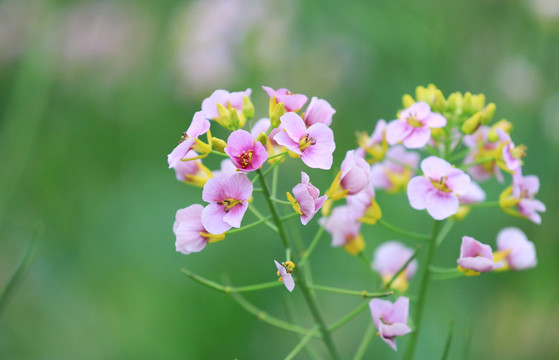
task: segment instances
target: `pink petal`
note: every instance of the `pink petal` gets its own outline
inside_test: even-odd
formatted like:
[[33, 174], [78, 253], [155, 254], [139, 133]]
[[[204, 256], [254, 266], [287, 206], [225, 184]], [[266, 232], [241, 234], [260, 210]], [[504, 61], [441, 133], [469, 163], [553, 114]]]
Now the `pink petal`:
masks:
[[241, 223], [245, 213], [248, 207], [248, 203], [246, 201], [241, 204], [238, 204], [232, 207], [223, 217], [223, 221], [229, 225], [233, 227], [238, 228], [241, 226]]
[[224, 194], [225, 198], [218, 201], [221, 201], [225, 199], [230, 198], [237, 200], [242, 201], [248, 200], [252, 194], [253, 190], [253, 184], [244, 173], [239, 173], [222, 179], [221, 185], [222, 189], [222, 193]]
[[389, 314], [393, 304], [390, 301], [378, 299], [372, 299], [369, 303], [369, 307], [375, 325], [379, 330], [380, 320], [381, 317], [385, 318], [384, 317]]
[[386, 130], [386, 140], [390, 145], [394, 145], [404, 140], [412, 132], [413, 128], [405, 122], [400, 120], [393, 120], [387, 125]]
[[422, 210], [426, 209], [427, 205], [427, 196], [435, 190], [429, 179], [422, 176], [416, 176], [410, 180], [407, 186], [407, 193], [408, 197], [411, 207], [417, 210]]
[[227, 100], [231, 105], [234, 108], [238, 110], [242, 110], [242, 107], [244, 96], [246, 96], [250, 97], [251, 93], [252, 90], [249, 88], [244, 91], [234, 92], [230, 93]]
[[302, 118], [297, 114], [293, 112], [289, 112], [280, 117], [282, 127], [286, 131], [290, 138], [297, 142], [307, 134], [307, 129], [305, 124]]
[[305, 122], [308, 127], [314, 124], [318, 123], [322, 123], [328, 126], [332, 123], [332, 118], [336, 111], [333, 108], [326, 100], [320, 99], [313, 97], [305, 112], [304, 117]]
[[426, 127], [418, 127], [413, 129], [409, 135], [403, 140], [403, 145], [408, 148], [413, 149], [421, 148], [426, 145], [431, 137], [431, 131]]
[[315, 211], [315, 207], [314, 200], [307, 190], [307, 185], [303, 184], [298, 184], [292, 189], [294, 197], [298, 203], [303, 214], [310, 214]]
[[410, 117], [415, 116], [419, 120], [423, 120], [428, 117], [431, 112], [430, 107], [426, 102], [416, 102], [409, 107], [402, 111], [399, 115], [399, 119], [405, 120]]
[[446, 126], [447, 122], [446, 118], [440, 114], [436, 113], [431, 113], [427, 118], [424, 123], [430, 128], [438, 128]]
[[218, 118], [217, 105], [218, 103], [222, 104], [226, 104], [227, 99], [229, 95], [229, 92], [225, 90], [220, 89], [214, 91], [210, 96], [202, 101], [202, 111], [205, 117], [211, 119]]
[[213, 177], [206, 182], [203, 189], [202, 195], [202, 199], [207, 202], [220, 202], [226, 199], [226, 195], [223, 190], [223, 178], [219, 177]]
[[336, 147], [334, 140], [333, 131], [325, 125], [320, 123], [311, 126], [308, 130], [308, 135], [316, 141], [315, 145], [312, 145], [305, 149], [300, 159], [308, 166], [312, 168], [318, 168], [328, 170], [332, 167], [333, 157], [332, 155]]
[[454, 169], [451, 164], [444, 160], [438, 157], [434, 156], [430, 156], [421, 162], [421, 170], [423, 171], [424, 175], [432, 179], [437, 180], [443, 177], [448, 175]]
[[389, 315], [385, 317], [385, 320], [392, 323], [407, 323], [408, 319], [409, 311], [409, 298], [404, 296], [400, 296], [394, 304]]
[[448, 177], [446, 181], [446, 186], [450, 189], [456, 194], [460, 195], [464, 195], [468, 193], [471, 189], [471, 181], [470, 177], [461, 170], [457, 169], [453, 169], [448, 173]]
[[492, 271], [496, 268], [495, 264], [492, 260], [479, 256], [471, 257], [461, 258], [457, 260], [458, 265], [465, 269], [469, 269], [480, 272], [485, 272]]
[[186, 139], [177, 145], [173, 150], [168, 156], [168, 160], [169, 168], [172, 168], [176, 166], [179, 161], [183, 158], [185, 158], [186, 154], [189, 152], [192, 147], [193, 143], [194, 145], [194, 140], [190, 139]]
[[266, 133], [267, 131], [270, 126], [270, 120], [267, 118], [263, 118], [259, 120], [252, 126], [251, 131], [251, 135], [255, 138], [261, 133]]
[[210, 121], [208, 121], [202, 111], [199, 111], [195, 113], [191, 124], [186, 132], [187, 136], [191, 138], [197, 138], [201, 135], [206, 133], [210, 127]]
[[428, 194], [426, 198], [427, 208], [428, 213], [436, 220], [441, 220], [446, 218], [457, 213], [459, 206], [459, 201], [456, 195], [436, 190]]
[[462, 241], [460, 252], [460, 258], [480, 256], [493, 260], [493, 254], [490, 246], [482, 243], [469, 236], [463, 236]]
[[201, 217], [202, 224], [209, 233], [218, 235], [223, 233], [231, 229], [231, 225], [223, 221], [223, 218], [226, 213], [225, 212], [223, 206], [216, 203], [211, 203], [206, 206], [202, 212]]
[[255, 138], [248, 132], [244, 130], [240, 129], [235, 131], [230, 134], [227, 140], [227, 146], [225, 149], [225, 153], [231, 157], [236, 157], [240, 155], [243, 151], [247, 151], [252, 150], [255, 143]]
[[383, 324], [381, 336], [388, 338], [393, 338], [397, 336], [402, 336], [407, 334], [411, 332], [411, 328], [407, 325], [405, 323], [397, 322], [398, 323], [393, 323], [390, 325]]

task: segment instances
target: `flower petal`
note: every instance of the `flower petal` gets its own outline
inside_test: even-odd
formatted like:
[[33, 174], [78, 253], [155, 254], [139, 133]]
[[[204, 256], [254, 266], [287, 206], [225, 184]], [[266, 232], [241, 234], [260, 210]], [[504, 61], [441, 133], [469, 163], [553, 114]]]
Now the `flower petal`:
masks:
[[245, 200], [243, 203], [233, 206], [223, 217], [223, 221], [232, 227], [239, 228], [241, 225], [242, 220], [246, 211], [248, 207], [248, 204]]
[[386, 130], [386, 140], [390, 145], [394, 145], [404, 140], [412, 132], [413, 128], [403, 121], [399, 120], [393, 120], [387, 125]]
[[446, 218], [452, 215], [456, 214], [459, 208], [459, 201], [457, 196], [452, 193], [448, 193], [437, 190], [428, 194], [426, 198], [427, 208], [428, 213], [436, 220], [441, 220]]
[[435, 190], [429, 179], [422, 176], [416, 176], [410, 180], [407, 186], [407, 193], [408, 197], [411, 207], [417, 210], [422, 210], [426, 209], [427, 205], [427, 196]]
[[426, 145], [431, 137], [431, 131], [426, 127], [418, 127], [413, 129], [410, 133], [403, 141], [404, 146], [410, 149], [414, 149], [421, 148]]
[[212, 234], [218, 235], [223, 233], [231, 229], [231, 225], [223, 221], [224, 214], [226, 214], [222, 205], [218, 205], [217, 203], [211, 203], [206, 206], [202, 212], [201, 217], [202, 224], [207, 231]]

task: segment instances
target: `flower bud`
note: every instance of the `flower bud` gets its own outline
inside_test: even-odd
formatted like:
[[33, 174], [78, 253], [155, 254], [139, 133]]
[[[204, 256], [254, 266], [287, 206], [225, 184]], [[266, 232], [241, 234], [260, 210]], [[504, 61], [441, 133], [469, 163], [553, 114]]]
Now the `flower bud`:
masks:
[[211, 139], [212, 145], [218, 152], [225, 153], [224, 150], [227, 145], [227, 144], [224, 140], [214, 137]]
[[450, 95], [447, 100], [446, 104], [447, 110], [453, 112], [457, 110], [462, 108], [463, 101], [463, 97], [461, 93], [457, 92], [451, 94]]
[[230, 128], [230, 111], [224, 106], [220, 103], [217, 103], [217, 106], [218, 118], [216, 119], [219, 124], [226, 128]]
[[415, 101], [411, 95], [407, 94], [405, 94], [402, 99], [403, 107], [406, 108], [407, 108], [411, 106], [415, 103]]
[[270, 117], [271, 127], [276, 128], [281, 124], [280, 117], [284, 115], [286, 112], [285, 108], [283, 103], [280, 103], [276, 105], [275, 106], [272, 113], [271, 113]]
[[262, 132], [257, 136], [256, 141], [257, 141], [261, 143], [265, 146], [267, 145], [268, 139], [268, 135], [266, 133]]
[[513, 125], [505, 119], [503, 119], [492, 125], [488, 134], [488, 138], [491, 142], [495, 142], [499, 140], [499, 137], [496, 131], [496, 129], [500, 129], [507, 133], [509, 135], [513, 128]]
[[242, 111], [243, 114], [246, 119], [250, 119], [254, 116], [255, 112], [254, 106], [251, 100], [246, 94], [243, 98]]
[[470, 135], [474, 133], [479, 127], [481, 124], [482, 119], [482, 115], [481, 112], [477, 112], [463, 123], [462, 128], [461, 127], [463, 133]]
[[482, 124], [486, 125], [490, 123], [494, 115], [496, 109], [496, 105], [494, 103], [490, 103], [481, 111], [482, 115], [482, 121], [481, 119]]

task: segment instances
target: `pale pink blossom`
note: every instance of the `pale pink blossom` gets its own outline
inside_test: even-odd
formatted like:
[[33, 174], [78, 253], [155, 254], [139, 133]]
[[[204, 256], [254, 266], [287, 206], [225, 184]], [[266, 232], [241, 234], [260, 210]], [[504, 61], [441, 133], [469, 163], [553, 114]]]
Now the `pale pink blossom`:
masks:
[[333, 131], [327, 126], [321, 123], [315, 124], [307, 128], [302, 118], [294, 112], [290, 112], [283, 115], [280, 119], [283, 130], [274, 136], [274, 140], [279, 144], [285, 147], [301, 157], [301, 160], [308, 166], [312, 168], [318, 168], [328, 170], [331, 168], [333, 160], [333, 154], [335, 147]]
[[243, 217], [248, 207], [248, 200], [252, 194], [253, 186], [251, 182], [244, 173], [237, 174], [225, 177], [215, 177], [208, 180], [204, 187], [202, 195], [203, 200], [209, 203], [204, 209], [202, 213], [202, 223], [209, 233], [214, 234], [221, 234], [228, 230], [232, 227], [239, 228]]
[[278, 89], [277, 91], [271, 88], [266, 86], [262, 86], [270, 98], [275, 98], [277, 103], [283, 103], [286, 111], [291, 112], [295, 112], [302, 108], [308, 99], [306, 95], [300, 94], [294, 94], [287, 89], [283, 88]]
[[[207, 167], [203, 165], [201, 160], [199, 158], [198, 160], [186, 161], [180, 161], [175, 165], [173, 169], [175, 170], [177, 180], [200, 186], [203, 186], [208, 179], [212, 177], [212, 173]], [[198, 155], [195, 151], [191, 150], [185, 156], [185, 158], [194, 158], [198, 156]]]
[[224, 150], [238, 170], [244, 172], [249, 172], [259, 169], [268, 157], [266, 150], [263, 145], [259, 142], [247, 131], [240, 129], [231, 133], [227, 141], [227, 145]]
[[222, 160], [220, 166], [220, 170], [217, 170], [213, 171], [214, 178], [215, 177], [225, 177], [236, 174], [237, 173], [237, 169], [233, 163], [229, 158]]
[[382, 159], [386, 150], [383, 146], [383, 142], [385, 142], [386, 138], [386, 128], [387, 124], [385, 120], [382, 119], [377, 121], [375, 128], [371, 136], [367, 139], [365, 133], [363, 141], [359, 140], [359, 147], [356, 151], [356, 155], [365, 158], [367, 154], [373, 155], [374, 160], [378, 161]]
[[174, 168], [181, 159], [187, 159], [186, 154], [191, 150], [195, 143], [195, 139], [204, 134], [208, 131], [210, 127], [210, 123], [204, 116], [203, 112], [199, 111], [196, 112], [190, 125], [187, 131], [183, 135], [183, 139], [168, 156], [168, 160], [169, 168]]
[[305, 122], [307, 127], [309, 127], [315, 124], [320, 123], [330, 126], [332, 122], [332, 118], [336, 111], [326, 100], [320, 99], [313, 97], [310, 102], [305, 111], [303, 118]]
[[324, 204], [327, 199], [327, 195], [320, 196], [320, 190], [311, 184], [309, 176], [305, 172], [301, 172], [301, 183], [297, 184], [292, 190], [296, 205], [294, 205], [297, 209], [301, 216], [301, 221], [303, 225], [307, 224]]
[[500, 252], [507, 252], [506, 261], [506, 265], [514, 270], [522, 270], [532, 268], [537, 265], [536, 250], [533, 242], [529, 241], [524, 233], [520, 229], [513, 227], [508, 227], [500, 231], [497, 236], [497, 247]]
[[534, 199], [539, 190], [540, 185], [539, 178], [534, 175], [523, 176], [521, 171], [519, 171], [513, 175], [512, 192], [513, 197], [518, 200], [518, 210], [522, 215], [537, 224], [541, 224], [541, 216], [538, 212], [546, 212], [546, 206], [540, 200]]
[[410, 148], [420, 148], [426, 145], [429, 141], [431, 137], [431, 133], [430, 128], [438, 128], [446, 126], [447, 121], [443, 116], [437, 113], [431, 112], [430, 106], [424, 102], [417, 102], [401, 112], [396, 120], [391, 121], [387, 126], [386, 133], [387, 142], [391, 145], [402, 142], [405, 147]]
[[[464, 236], [462, 239], [459, 258], [457, 262], [462, 271], [469, 275], [476, 275], [480, 272], [487, 272], [492, 271], [502, 266], [503, 265], [494, 263], [492, 250], [490, 246], [482, 243], [469, 236]], [[468, 272], [470, 270], [475, 273]]]
[[[278, 127], [272, 129], [268, 136], [268, 142], [267, 149], [269, 156], [272, 156], [278, 154], [284, 150], [282, 146], [277, 143], [273, 137], [283, 130], [281, 126]], [[251, 131], [251, 135], [256, 138], [257, 138], [260, 133], [267, 133], [267, 131], [271, 125], [270, 119], [266, 118], [262, 118], [255, 123], [252, 127]]]
[[[466, 146], [472, 150], [464, 159], [464, 164], [469, 164], [477, 159], [493, 157], [498, 150], [499, 144], [498, 142], [489, 142], [488, 135], [491, 129], [487, 126], [481, 126], [476, 132], [470, 135], [465, 135], [463, 141]], [[497, 162], [495, 160], [468, 167], [467, 171], [475, 181], [484, 181], [488, 180], [494, 175], [499, 182], [503, 182], [504, 180]]]
[[340, 186], [341, 186], [343, 190], [347, 190], [349, 195], [353, 195], [363, 190], [369, 183], [370, 171], [370, 167], [364, 159], [356, 155], [354, 149], [347, 152], [341, 166]]
[[176, 218], [173, 227], [173, 231], [176, 237], [176, 251], [184, 254], [188, 254], [201, 251], [209, 241], [210, 237], [202, 235], [208, 233], [201, 221], [201, 215], [204, 208], [199, 204], [195, 204], [183, 209], [179, 209], [176, 214]]
[[502, 151], [502, 156], [505, 166], [509, 171], [514, 173], [521, 169], [522, 163], [521, 159], [525, 154], [525, 147], [523, 146], [516, 147], [509, 134], [501, 129], [497, 128], [495, 130], [499, 138], [499, 141], [503, 144]]
[[278, 273], [280, 277], [280, 281], [282, 281], [289, 292], [292, 292], [295, 286], [295, 284], [292, 276], [290, 272], [291, 270], [288, 273], [288, 270], [281, 264], [275, 260], [274, 261], [274, 262], [278, 271]]
[[360, 234], [361, 223], [358, 220], [359, 214], [356, 213], [356, 209], [346, 205], [335, 207], [329, 217], [325, 219], [321, 219], [324, 227], [332, 236], [332, 246], [336, 247], [345, 245], [357, 238]]
[[470, 186], [468, 191], [463, 195], [458, 196], [459, 202], [462, 205], [467, 205], [471, 204], [478, 203], [485, 201], [486, 195], [485, 191], [475, 182], [471, 181]]
[[217, 104], [220, 104], [227, 108], [231, 107], [239, 111], [243, 111], [243, 99], [245, 96], [250, 97], [251, 93], [251, 88], [244, 91], [234, 92], [229, 92], [225, 90], [220, 89], [214, 91], [209, 97], [203, 100], [202, 105], [202, 111], [206, 118], [215, 120], [219, 117], [217, 108]]
[[420, 156], [415, 152], [407, 151], [403, 146], [397, 145], [387, 149], [385, 161], [372, 165], [371, 170], [371, 179], [375, 188], [383, 189], [390, 192], [397, 192], [404, 188], [405, 188], [418, 165]]
[[414, 209], [421, 210], [427, 209], [428, 213], [436, 220], [441, 220], [457, 213], [459, 206], [458, 196], [464, 195], [470, 190], [471, 182], [470, 177], [461, 170], [454, 167], [449, 163], [442, 159], [434, 156], [430, 156], [422, 161], [421, 166], [424, 176], [416, 176], [409, 181], [407, 188], [408, 197], [410, 204]]
[[[402, 267], [410, 258], [414, 253], [413, 249], [407, 247], [399, 241], [387, 241], [380, 245], [375, 251], [372, 266], [373, 270], [379, 273], [379, 274], [384, 281], [390, 280]], [[410, 279], [415, 275], [417, 268], [417, 261], [415, 258], [406, 268], [403, 273], [408, 281]]]
[[405, 335], [411, 332], [411, 328], [407, 325], [409, 314], [409, 298], [401, 296], [394, 304], [386, 300], [376, 299], [372, 299], [369, 304], [371, 314], [379, 335], [384, 342], [394, 350], [397, 350], [395, 337]]

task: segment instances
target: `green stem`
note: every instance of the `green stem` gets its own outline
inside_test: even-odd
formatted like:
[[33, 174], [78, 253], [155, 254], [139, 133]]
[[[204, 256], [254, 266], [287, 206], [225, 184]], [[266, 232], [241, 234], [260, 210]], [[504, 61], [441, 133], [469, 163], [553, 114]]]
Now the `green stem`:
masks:
[[364, 310], [369, 307], [369, 303], [370, 302], [366, 301], [361, 304], [355, 309], [339, 320], [333, 324], [328, 328], [330, 332], [333, 332], [340, 328], [358, 315]]
[[226, 154], [212, 149], [211, 152], [213, 154], [219, 155], [225, 157], [230, 157]]
[[353, 360], [361, 360], [363, 357], [369, 344], [373, 338], [375, 333], [375, 328], [373, 323], [371, 322], [368, 327], [354, 357], [353, 356]]
[[455, 223], [455, 221], [453, 218], [449, 218], [444, 224], [437, 237], [436, 243], [435, 246], [438, 247], [446, 237], [452, 228]]
[[277, 203], [286, 205], [290, 205], [292, 204], [288, 201], [278, 199], [274, 198], [271, 199], [271, 200]]
[[257, 226], [268, 221], [273, 217], [269, 216], [265, 218], [263, 218], [257, 221], [239, 228], [227, 231], [226, 234], [227, 235], [237, 233]]
[[325, 230], [324, 227], [320, 226], [316, 233], [307, 250], [305, 251], [303, 256], [298, 265], [298, 266], [302, 267], [305, 264], [312, 253], [314, 249], [318, 243], [321, 237]]
[[272, 174], [272, 197], [275, 198], [276, 198], [277, 192], [278, 174], [278, 167], [275, 167]]
[[410, 231], [402, 229], [396, 226], [386, 222], [385, 220], [381, 219], [379, 219], [377, 223], [387, 229], [404, 236], [418, 240], [424, 241], [428, 241], [432, 238], [430, 236], [423, 234], [417, 233]]
[[449, 350], [450, 352], [450, 347], [452, 342], [454, 325], [454, 321], [451, 321], [450, 324], [449, 331], [443, 354], [441, 358], [442, 360], [446, 360], [448, 358]]
[[312, 338], [315, 334], [317, 334], [319, 329], [318, 325], [315, 325], [315, 326], [308, 334], [304, 336], [294, 349], [285, 357], [285, 360], [290, 360], [294, 358], [306, 345]]
[[[265, 219], [265, 218], [255, 207], [252, 203], [248, 206], [248, 210], [260, 220]], [[276, 232], [278, 231], [277, 227], [275, 225], [268, 221], [265, 221], [265, 225], [271, 229]]]
[[288, 215], [286, 215], [282, 217], [280, 217], [280, 221], [282, 221], [282, 222], [290, 219], [296, 217], [300, 216], [300, 215], [294, 212], [295, 213], [292, 213]]
[[464, 150], [456, 153], [452, 156], [450, 157], [449, 162], [453, 163], [463, 158], [471, 152], [471, 149], [466, 149]]
[[270, 159], [276, 158], [281, 156], [285, 156], [289, 153], [286, 151], [272, 156], [270, 156], [268, 157], [268, 161]]
[[[299, 286], [308, 305], [312, 315], [319, 327], [322, 335], [323, 340], [330, 354], [333, 359], [339, 359], [338, 353], [322, 315], [320, 311], [317, 303], [309, 289], [305, 278], [298, 268], [296, 266], [293, 272], [297, 275], [297, 283]], [[264, 175], [260, 169], [257, 172], [259, 176], [264, 197], [268, 203], [271, 214], [275, 221], [281, 241], [286, 249], [291, 248], [281, 219], [278, 214], [277, 210], [274, 203], [271, 199], [271, 197]], [[298, 262], [298, 257], [296, 251], [292, 253], [295, 264]]]
[[38, 240], [38, 231], [36, 228], [33, 232], [32, 239], [25, 253], [23, 258], [16, 269], [14, 273], [0, 294], [0, 316], [5, 307], [13, 291], [30, 265], [35, 251]]
[[415, 251], [410, 257], [404, 264], [382, 288], [389, 289], [392, 284], [396, 279], [408, 266], [417, 256], [421, 248], [422, 247], [418, 245]]
[[338, 288], [313, 284], [308, 287], [314, 290], [323, 291], [342, 294], [359, 296], [363, 298], [378, 298], [387, 297], [393, 295], [393, 291], [387, 291], [375, 293], [370, 293], [365, 290], [361, 291], [355, 290], [349, 290]]
[[464, 170], [477, 165], [483, 164], [490, 161], [494, 161], [496, 159], [493, 157], [490, 157], [486, 158], [480, 158], [473, 161], [469, 163], [465, 164], [462, 165], [457, 168]]
[[431, 239], [428, 245], [427, 256], [420, 284], [419, 292], [417, 300], [417, 305], [415, 311], [415, 330], [410, 335], [405, 354], [404, 359], [411, 360], [413, 357], [420, 329], [423, 313], [423, 309], [427, 291], [428, 284], [430, 279], [430, 273], [429, 268], [432, 262], [434, 255], [441, 225], [440, 221], [435, 220], [433, 227]]
[[484, 202], [478, 203], [468, 204], [465, 206], [473, 207], [471, 208], [478, 207], [480, 208], [485, 207], [498, 207], [500, 206], [499, 201], [490, 201], [488, 202]]
[[227, 294], [232, 293], [247, 292], [261, 290], [279, 286], [283, 285], [283, 283], [279, 281], [270, 282], [238, 287], [226, 286], [205, 278], [196, 274], [195, 274], [188, 270], [183, 268], [181, 271], [182, 272], [193, 280], [205, 286], [210, 288]]

